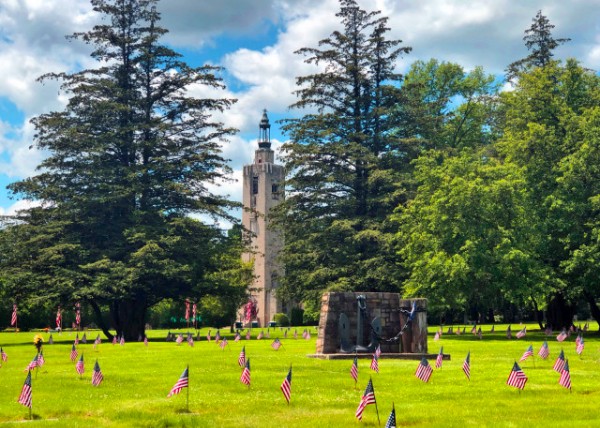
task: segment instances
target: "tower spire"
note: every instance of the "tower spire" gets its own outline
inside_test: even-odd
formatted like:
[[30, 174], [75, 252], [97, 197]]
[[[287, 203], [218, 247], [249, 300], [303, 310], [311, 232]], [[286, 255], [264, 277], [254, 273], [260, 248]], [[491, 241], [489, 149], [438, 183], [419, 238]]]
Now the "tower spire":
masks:
[[270, 125], [269, 120], [267, 116], [267, 110], [264, 108], [262, 117], [259, 126], [259, 135], [258, 142], [259, 148], [264, 149], [270, 149], [271, 145], [270, 138]]

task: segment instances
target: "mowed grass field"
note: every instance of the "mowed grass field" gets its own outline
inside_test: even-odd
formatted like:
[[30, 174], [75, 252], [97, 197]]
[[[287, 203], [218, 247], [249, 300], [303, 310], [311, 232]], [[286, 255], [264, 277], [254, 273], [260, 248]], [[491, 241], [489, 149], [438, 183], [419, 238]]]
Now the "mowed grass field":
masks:
[[[436, 326], [430, 327], [429, 352], [437, 353], [441, 345], [452, 360], [444, 360], [441, 370], [435, 368], [429, 384], [414, 377], [418, 361], [380, 358], [378, 374], [369, 369], [370, 359], [359, 359], [359, 380], [356, 386], [350, 375], [352, 360], [323, 360], [306, 358], [315, 351], [316, 330], [310, 327], [311, 340], [301, 338], [302, 328], [298, 328], [298, 339], [293, 339], [293, 327], [285, 339], [280, 328], [270, 329], [270, 339], [255, 340], [261, 329], [253, 329], [251, 340], [233, 341], [233, 335], [221, 330], [230, 343], [223, 351], [215, 342], [205, 340], [207, 329], [201, 331], [202, 339], [191, 347], [185, 342], [180, 345], [165, 341], [167, 331], [149, 331], [149, 346], [139, 342], [114, 345], [104, 340], [94, 351], [93, 340], [99, 332], [87, 331], [88, 342], [77, 347], [78, 352], [84, 354], [85, 374], [80, 378], [69, 355], [76, 333], [53, 334], [54, 344], [47, 344], [48, 334], [43, 332], [45, 365], [32, 373], [33, 403], [33, 421], [29, 421], [29, 409], [17, 403], [26, 374], [24, 370], [36, 353], [33, 343], [34, 333], [0, 333], [0, 345], [9, 357], [0, 369], [0, 426], [120, 427], [124, 426], [157, 427], [313, 427], [384, 426], [394, 403], [398, 426], [423, 427], [519, 427], [548, 426], [591, 427], [600, 425], [600, 348], [597, 323], [584, 336], [585, 348], [581, 356], [575, 352], [575, 335], [561, 343], [539, 331], [536, 325], [530, 324], [525, 338], [508, 340], [505, 335], [506, 325], [496, 325], [494, 334], [489, 325], [482, 326], [483, 339], [468, 333], [459, 335], [444, 333], [439, 341], [432, 340]], [[529, 379], [523, 392], [505, 384], [513, 365], [532, 344], [535, 356], [519, 364]], [[569, 362], [572, 382], [572, 393], [558, 384], [559, 375], [551, 369], [562, 347]], [[378, 422], [375, 404], [367, 407], [360, 423], [354, 415], [370, 376], [373, 382], [381, 426]], [[167, 395], [188, 364], [189, 368], [189, 412], [186, 407], [187, 390], [168, 399]], [[241, 370], [237, 361], [243, 345], [251, 365], [251, 388], [240, 383]], [[287, 404], [279, 388], [291, 364], [293, 368], [291, 404]], [[98, 388], [91, 385], [92, 368], [97, 359], [105, 379]], [[463, 361], [470, 350], [471, 356], [471, 381], [467, 380], [462, 370]], [[543, 361], [537, 354], [544, 340], [548, 340], [550, 357]], [[277, 336], [284, 346], [276, 352], [270, 345]], [[522, 326], [513, 326], [513, 336]]]

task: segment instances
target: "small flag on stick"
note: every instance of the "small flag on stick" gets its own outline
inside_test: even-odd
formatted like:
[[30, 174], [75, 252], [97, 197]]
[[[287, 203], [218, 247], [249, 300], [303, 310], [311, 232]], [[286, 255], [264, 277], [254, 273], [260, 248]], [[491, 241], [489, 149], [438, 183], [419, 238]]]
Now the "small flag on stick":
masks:
[[358, 360], [356, 356], [355, 355], [352, 366], [350, 370], [351, 377], [354, 379], [356, 385], [358, 377], [358, 366], [357, 364]]
[[245, 367], [246, 362], [245, 347], [246, 346], [244, 346], [241, 351], [238, 358], [238, 365], [241, 367]]
[[520, 362], [525, 361], [527, 358], [532, 357], [533, 357], [534, 353], [533, 354], [533, 349], [532, 345], [530, 345], [523, 354], [519, 361]]
[[526, 383], [528, 379], [517, 363], [515, 362], [512, 369], [508, 379], [507, 380], [507, 385], [515, 387], [521, 390], [524, 389]]
[[543, 359], [544, 359], [548, 358], [549, 354], [549, 348], [547, 342], [548, 341], [544, 341], [539, 351], [538, 350], [538, 355]]
[[97, 360], [96, 360], [93, 371], [92, 380], [92, 385], [95, 386], [99, 386], [100, 384], [103, 380], [103, 375], [100, 368]]
[[565, 364], [565, 361], [564, 352], [561, 348], [561, 351], [554, 364], [553, 369], [555, 371], [561, 374]]
[[418, 378], [424, 382], [428, 382], [431, 376], [432, 372], [433, 371], [426, 358], [424, 357], [423, 357], [417, 368], [415, 375]]
[[568, 359], [565, 363], [560, 375], [559, 382], [560, 385], [571, 390], [571, 380], [569, 367], [568, 363]]
[[167, 398], [180, 393], [183, 388], [188, 388], [189, 386], [189, 369], [187, 366], [186, 368], [176, 383], [172, 388], [167, 396]]
[[356, 418], [360, 421], [362, 418], [363, 412], [367, 405], [372, 404], [376, 404], [374, 389], [372, 384], [372, 380], [370, 379], [364, 392], [362, 396], [358, 407], [355, 413]]
[[292, 369], [291, 365], [289, 371], [282, 384], [280, 388], [281, 388], [283, 394], [288, 404], [290, 403], [291, 395], [292, 370]]
[[245, 366], [240, 379], [241, 382], [249, 387], [250, 387], [251, 381], [250, 363], [250, 359], [246, 359]]
[[468, 380], [470, 381], [470, 351], [469, 351], [463, 363], [462, 368]]
[[31, 372], [29, 371], [26, 378], [24, 383], [19, 397], [18, 402], [19, 403], [27, 407], [32, 408], [32, 391], [31, 376]]

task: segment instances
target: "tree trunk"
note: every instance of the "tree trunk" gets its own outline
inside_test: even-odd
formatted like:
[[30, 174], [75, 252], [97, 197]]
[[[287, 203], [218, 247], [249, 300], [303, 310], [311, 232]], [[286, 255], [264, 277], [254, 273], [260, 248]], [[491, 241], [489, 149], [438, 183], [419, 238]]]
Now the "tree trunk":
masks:
[[98, 305], [95, 301], [91, 300], [88, 301], [94, 312], [96, 320], [98, 325], [105, 335], [109, 341], [113, 339], [113, 335], [112, 334], [109, 330], [109, 326], [106, 325], [102, 317], [102, 313]]
[[127, 341], [136, 341], [145, 336], [145, 325], [147, 309], [146, 301], [143, 297], [133, 300], [123, 300], [115, 302], [111, 305], [111, 317], [118, 336], [123, 338]]
[[600, 308], [599, 308], [593, 295], [588, 292], [584, 292], [584, 296], [589, 305], [592, 317], [597, 321], [600, 326]]
[[571, 327], [575, 311], [573, 307], [566, 302], [562, 293], [558, 293], [552, 297], [548, 305], [547, 314], [547, 322], [555, 330], [567, 329]]

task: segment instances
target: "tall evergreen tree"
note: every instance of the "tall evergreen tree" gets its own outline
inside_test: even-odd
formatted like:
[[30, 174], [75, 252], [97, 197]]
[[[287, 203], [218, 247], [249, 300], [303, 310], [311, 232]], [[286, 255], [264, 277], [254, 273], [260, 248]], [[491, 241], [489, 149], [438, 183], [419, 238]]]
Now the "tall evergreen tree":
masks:
[[507, 80], [510, 81], [520, 73], [536, 67], [545, 67], [552, 59], [554, 50], [559, 46], [569, 41], [571, 38], [561, 38], [555, 39], [552, 35], [552, 31], [555, 26], [551, 24], [547, 17], [543, 15], [540, 9], [532, 20], [532, 24], [529, 29], [525, 30], [525, 35], [523, 38], [525, 45], [530, 52], [528, 56], [512, 63], [507, 68]]
[[37, 175], [10, 186], [16, 194], [40, 202], [38, 206], [21, 213], [20, 224], [6, 231], [4, 244], [14, 251], [4, 260], [6, 281], [15, 293], [65, 301], [80, 299], [90, 304], [97, 316], [97, 321], [109, 336], [108, 327], [103, 321], [103, 310], [108, 307], [112, 327], [127, 339], [135, 339], [143, 333], [147, 308], [166, 297], [174, 298], [190, 294], [210, 269], [215, 239], [221, 239], [220, 232], [187, 217], [191, 212], [226, 218], [231, 203], [207, 190], [209, 185], [226, 178], [229, 171], [218, 144], [235, 131], [213, 120], [211, 114], [226, 109], [235, 101], [228, 99], [198, 99], [185, 94], [193, 84], [222, 89], [222, 83], [215, 74], [220, 69], [209, 66], [193, 68], [181, 61], [179, 54], [159, 42], [167, 31], [158, 25], [160, 16], [156, 8], [157, 0], [91, 0], [94, 9], [105, 21], [88, 31], [71, 36], [93, 46], [92, 56], [99, 64], [98, 68], [72, 73], [48, 74], [41, 79], [57, 79], [70, 97], [64, 110], [40, 115], [33, 120], [36, 130], [35, 145], [49, 154], [39, 167]]
[[394, 120], [392, 111], [399, 98], [400, 75], [394, 71], [395, 61], [402, 54], [410, 52], [410, 48], [401, 46], [401, 40], [387, 40], [387, 18], [380, 16], [380, 11], [368, 12], [361, 9], [354, 0], [340, 0], [341, 9], [338, 13], [343, 29], [320, 41], [318, 48], [302, 48], [297, 53], [307, 57], [306, 62], [318, 66], [315, 74], [297, 77], [298, 100], [292, 107], [314, 110], [300, 118], [286, 120], [284, 128], [292, 140], [283, 147], [286, 162], [288, 197], [284, 204], [279, 204], [278, 223], [285, 233], [284, 259], [286, 268], [286, 276], [283, 290], [296, 298], [302, 298], [304, 293], [327, 288], [369, 290], [396, 290], [401, 278], [394, 273], [395, 263], [387, 233], [386, 217], [403, 199], [402, 175], [408, 164], [405, 147], [393, 136]]

